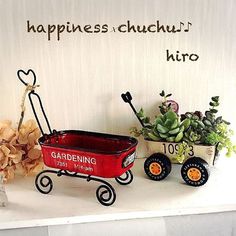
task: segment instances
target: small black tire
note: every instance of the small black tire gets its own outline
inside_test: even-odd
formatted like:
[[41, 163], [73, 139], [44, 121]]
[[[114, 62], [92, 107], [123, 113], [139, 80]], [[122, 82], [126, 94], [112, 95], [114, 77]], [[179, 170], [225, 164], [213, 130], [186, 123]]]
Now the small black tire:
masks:
[[185, 161], [181, 169], [181, 175], [183, 179], [186, 183], [187, 184], [191, 186], [198, 187], [204, 185], [208, 180], [210, 174], [209, 167], [208, 163], [206, 161], [199, 157], [191, 157]]
[[148, 177], [153, 180], [158, 181], [165, 179], [169, 174], [171, 171], [171, 163], [169, 158], [165, 155], [161, 153], [156, 153], [154, 154], [153, 154], [145, 160], [144, 165], [144, 170]]

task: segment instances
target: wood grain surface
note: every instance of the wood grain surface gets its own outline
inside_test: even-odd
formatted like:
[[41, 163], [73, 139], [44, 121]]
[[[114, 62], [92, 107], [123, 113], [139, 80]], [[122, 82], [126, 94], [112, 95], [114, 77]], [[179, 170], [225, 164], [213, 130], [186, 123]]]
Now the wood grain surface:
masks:
[[[113, 133], [128, 134], [128, 128], [139, 124], [127, 105], [122, 102], [120, 94], [128, 90], [132, 93], [134, 103], [138, 109], [143, 106], [149, 115], [154, 116], [161, 101], [158, 93], [163, 89], [174, 94], [172, 98], [179, 102], [181, 112], [207, 109], [210, 96], [220, 95], [221, 103], [220, 113], [228, 120], [232, 121], [232, 127], [236, 127], [236, 110], [234, 105], [236, 86], [236, 2], [232, 0], [195, 0], [191, 1], [183, 0], [176, 1], [172, 0], [163, 1], [159, 0], [70, 0], [52, 0], [48, 1], [34, 0], [0, 0], [0, 119], [11, 119], [16, 123], [20, 115], [20, 102], [24, 87], [17, 79], [16, 74], [18, 69], [33, 69], [37, 75], [37, 83], [41, 85], [37, 90], [41, 96], [52, 127], [59, 130], [66, 129], [79, 129]], [[82, 25], [108, 24], [109, 32], [105, 33], [61, 33], [59, 42], [54, 33], [48, 41], [46, 33], [27, 33], [27, 20], [34, 25], [64, 24], [71, 23]], [[133, 25], [146, 25], [155, 24], [158, 20], [161, 24], [179, 26], [180, 22], [191, 22], [190, 32], [168, 33], [131, 33], [110, 32], [122, 24], [127, 24], [128, 19]], [[175, 53], [193, 53], [199, 56], [198, 61], [167, 61], [166, 50]], [[26, 119], [34, 117], [27, 101]]]

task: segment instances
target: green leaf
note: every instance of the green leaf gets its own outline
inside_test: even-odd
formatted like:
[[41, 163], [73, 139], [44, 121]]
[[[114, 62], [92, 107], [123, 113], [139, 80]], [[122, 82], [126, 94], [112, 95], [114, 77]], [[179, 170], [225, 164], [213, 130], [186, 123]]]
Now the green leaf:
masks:
[[156, 136], [156, 135], [152, 133], [148, 133], [147, 136], [152, 140], [156, 141], [160, 140], [160, 138]]
[[166, 98], [172, 96], [171, 92], [170, 94], [168, 94], [167, 93]]
[[137, 116], [141, 118], [142, 117], [144, 117], [144, 111], [142, 107], [137, 114]]
[[162, 92], [160, 94], [161, 97], [164, 97], [165, 95], [165, 93], [163, 89]]
[[155, 122], [155, 124], [159, 124], [164, 125], [163, 118], [162, 120], [162, 115], [158, 115], [160, 116], [156, 117]]
[[169, 134], [174, 135], [178, 133], [179, 133], [180, 129], [179, 127], [178, 127], [174, 129], [169, 131]]
[[168, 134], [164, 134], [160, 133], [160, 137], [164, 139], [166, 139], [168, 136]]
[[223, 122], [227, 125], [230, 125], [230, 122], [223, 120], [221, 121]]
[[187, 118], [183, 120], [181, 124], [181, 126], [183, 126], [185, 131], [187, 129], [188, 129], [191, 123], [190, 119]]
[[179, 124], [179, 120], [178, 119], [174, 119], [176, 120], [172, 123], [170, 128], [173, 129], [177, 128]]
[[217, 113], [219, 111], [215, 109], [210, 109], [210, 112], [215, 113]]
[[204, 128], [206, 126], [202, 123], [204, 122], [198, 121], [196, 121], [199, 127]]
[[162, 134], [166, 134], [169, 130], [169, 129], [159, 124], [157, 124], [156, 128], [158, 131], [159, 132]]
[[210, 111], [206, 111], [205, 114], [205, 115], [207, 119], [211, 119], [213, 116], [213, 115]]
[[206, 126], [212, 126], [212, 124], [208, 119], [204, 119], [203, 122]]
[[171, 137], [167, 137], [166, 140], [166, 141], [170, 142], [174, 142], [175, 138], [174, 136], [169, 136]]
[[222, 116], [218, 117], [217, 117], [215, 121], [216, 121], [217, 125], [218, 124], [222, 122]]
[[178, 134], [175, 139], [175, 142], [180, 142], [182, 140], [183, 136], [183, 132], [182, 132], [178, 133]]
[[173, 121], [177, 118], [177, 114], [174, 112], [170, 110], [167, 112], [166, 112], [164, 116], [167, 118], [165, 119], [169, 119]]
[[219, 100], [219, 96], [215, 96], [211, 98], [213, 100], [211, 101], [218, 102]]
[[166, 118], [165, 124], [164, 122], [165, 127], [169, 127], [170, 128], [173, 122], [171, 121], [173, 120], [167, 119]]

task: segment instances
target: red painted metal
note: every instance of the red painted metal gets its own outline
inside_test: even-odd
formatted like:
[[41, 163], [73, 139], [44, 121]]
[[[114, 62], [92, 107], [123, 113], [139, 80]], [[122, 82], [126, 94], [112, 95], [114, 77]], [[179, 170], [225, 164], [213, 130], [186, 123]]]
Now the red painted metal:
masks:
[[125, 136], [107, 134], [76, 130], [69, 130], [65, 131], [61, 131], [55, 132], [49, 135], [45, 135], [38, 140], [42, 148], [44, 163], [49, 167], [75, 172], [107, 178], [115, 178], [120, 176], [133, 166], [136, 147], [137, 145], [137, 140], [131, 137]]

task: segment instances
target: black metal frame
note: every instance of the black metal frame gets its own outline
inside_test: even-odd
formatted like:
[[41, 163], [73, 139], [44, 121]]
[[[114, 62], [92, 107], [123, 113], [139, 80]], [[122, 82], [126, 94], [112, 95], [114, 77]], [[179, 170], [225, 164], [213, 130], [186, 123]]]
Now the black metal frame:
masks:
[[[59, 177], [65, 175], [63, 176], [75, 177], [79, 178], [86, 179], [88, 182], [92, 180], [95, 181], [103, 183], [97, 188], [96, 193], [97, 198], [99, 202], [103, 205], [107, 206], [111, 205], [115, 202], [116, 198], [116, 194], [114, 188], [107, 182], [101, 179], [88, 175], [82, 175], [75, 172], [72, 173], [65, 170], [57, 170], [59, 171], [53, 170], [44, 170], [37, 175], [35, 181], [35, 185], [38, 191], [44, 194], [46, 194], [50, 193], [53, 187], [53, 182], [51, 178], [47, 175], [44, 174], [55, 174]], [[45, 180], [47, 181], [45, 184]]]
[[[47, 194], [51, 192], [53, 188], [53, 183], [52, 179], [47, 175], [50, 174], [55, 174], [59, 177], [62, 176], [66, 176], [79, 178], [86, 179], [88, 182], [92, 180], [98, 182], [102, 183], [103, 184], [99, 186], [96, 191], [96, 196], [98, 200], [101, 204], [105, 206], [109, 206], [113, 204], [115, 202], [116, 198], [116, 193], [114, 189], [111, 184], [104, 180], [93, 176], [87, 175], [83, 175], [76, 172], [70, 172], [66, 170], [43, 170], [36, 176], [35, 181], [35, 185], [38, 191], [44, 194]], [[121, 185], [126, 185], [132, 182], [133, 178], [133, 173], [132, 175], [131, 169], [124, 173], [126, 174], [125, 177], [120, 176], [114, 179]], [[45, 180], [47, 181], [45, 184]]]
[[[35, 181], [35, 185], [38, 191], [44, 194], [50, 193], [53, 187], [53, 182], [51, 178], [46, 174], [55, 174], [59, 177], [62, 176], [66, 176], [79, 178], [86, 179], [88, 182], [92, 180], [102, 183], [96, 190], [96, 196], [98, 200], [102, 205], [106, 206], [110, 206], [115, 202], [116, 198], [116, 193], [114, 189], [111, 184], [104, 180], [93, 176], [87, 175], [78, 174], [77, 172], [71, 172], [64, 170], [42, 170], [36, 177]], [[32, 99], [35, 95], [38, 100], [40, 107], [42, 113], [46, 122], [50, 135], [58, 132], [56, 130], [52, 130], [46, 114], [40, 97], [33, 89], [28, 95], [32, 110], [36, 119], [38, 125], [44, 138], [49, 134], [44, 133], [43, 129], [41, 125], [37, 114], [34, 105], [34, 104]], [[125, 177], [120, 176], [115, 178], [118, 183], [122, 185], [126, 185], [132, 182], [133, 178], [133, 175], [130, 169], [125, 173]], [[21, 73], [26, 76], [32, 73], [33, 75], [33, 82], [32, 86], [35, 86], [36, 82], [36, 76], [33, 70], [29, 69], [27, 72], [20, 70], [17, 71], [17, 75], [20, 81], [26, 86], [29, 84], [23, 80], [21, 76]], [[47, 181], [45, 184], [45, 180]]]

